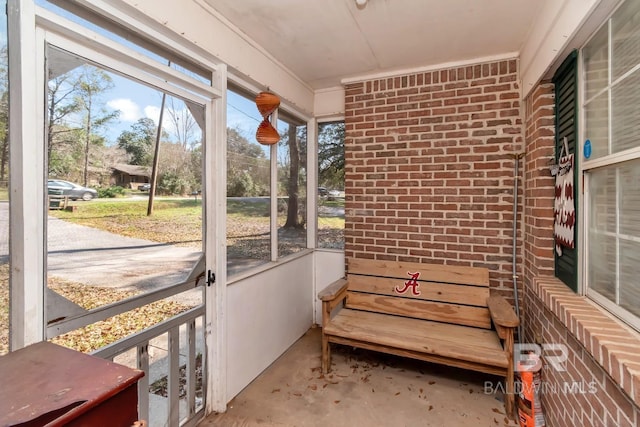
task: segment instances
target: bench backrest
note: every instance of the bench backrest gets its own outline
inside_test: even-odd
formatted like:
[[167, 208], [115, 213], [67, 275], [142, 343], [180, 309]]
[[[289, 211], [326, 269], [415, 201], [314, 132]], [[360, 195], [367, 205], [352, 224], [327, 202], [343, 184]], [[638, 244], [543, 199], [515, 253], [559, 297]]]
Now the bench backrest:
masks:
[[454, 324], [491, 329], [491, 320], [487, 305], [489, 294], [489, 273], [487, 268], [436, 265], [432, 264], [370, 260], [350, 258], [347, 263], [348, 269], [347, 277], [348, 283], [346, 307], [354, 309], [397, 315]]

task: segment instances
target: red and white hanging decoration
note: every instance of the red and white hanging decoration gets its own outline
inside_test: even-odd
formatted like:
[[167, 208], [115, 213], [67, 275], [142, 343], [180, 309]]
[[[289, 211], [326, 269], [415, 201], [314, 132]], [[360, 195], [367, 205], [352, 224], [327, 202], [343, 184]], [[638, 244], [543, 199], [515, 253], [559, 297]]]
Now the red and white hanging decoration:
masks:
[[569, 248], [575, 248], [574, 233], [576, 219], [574, 197], [574, 155], [569, 153], [566, 136], [560, 154], [556, 175], [554, 209], [554, 226], [555, 248], [558, 256], [562, 256], [562, 246]]

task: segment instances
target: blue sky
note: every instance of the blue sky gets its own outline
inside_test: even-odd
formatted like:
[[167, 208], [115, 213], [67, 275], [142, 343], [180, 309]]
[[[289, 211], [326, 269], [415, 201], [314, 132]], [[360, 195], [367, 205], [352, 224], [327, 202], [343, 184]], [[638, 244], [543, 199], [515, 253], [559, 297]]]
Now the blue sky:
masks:
[[[152, 118], [157, 124], [162, 97], [162, 93], [158, 90], [148, 87], [137, 82], [120, 76], [113, 73], [109, 73], [114, 82], [114, 88], [103, 94], [102, 100], [108, 109], [121, 111], [119, 119], [110, 124], [108, 128], [102, 132], [110, 143], [114, 143], [122, 131], [127, 130], [139, 119], [143, 117]], [[228, 96], [227, 119], [227, 127], [238, 129], [242, 135], [250, 141], [255, 143], [255, 133], [262, 118], [258, 112], [253, 99], [245, 98], [229, 91]], [[137, 50], [144, 51], [136, 46], [87, 22], [44, 0], [35, 0], [36, 4], [53, 11], [70, 20], [80, 23], [84, 26]], [[173, 130], [165, 112], [163, 123], [163, 129], [173, 136]], [[1, 37], [6, 38], [6, 18], [0, 20]], [[144, 50], [145, 54], [161, 62], [166, 60], [150, 52]], [[185, 108], [183, 101], [176, 100], [176, 108]], [[268, 153], [268, 146], [264, 149]]]
[[[114, 140], [124, 130], [128, 130], [132, 124], [142, 117], [150, 118], [158, 122], [162, 96], [161, 92], [115, 74], [111, 74], [114, 82], [114, 88], [104, 95], [104, 99], [108, 108], [120, 111], [119, 123], [110, 127], [108, 135], [109, 139]], [[227, 127], [238, 129], [242, 135], [250, 141], [255, 142], [255, 134], [258, 125], [262, 119], [256, 107], [253, 99], [245, 98], [229, 91], [227, 105]], [[165, 111], [163, 122], [163, 127], [170, 135], [173, 131]], [[176, 106], [181, 109], [185, 108], [184, 103], [176, 98]]]

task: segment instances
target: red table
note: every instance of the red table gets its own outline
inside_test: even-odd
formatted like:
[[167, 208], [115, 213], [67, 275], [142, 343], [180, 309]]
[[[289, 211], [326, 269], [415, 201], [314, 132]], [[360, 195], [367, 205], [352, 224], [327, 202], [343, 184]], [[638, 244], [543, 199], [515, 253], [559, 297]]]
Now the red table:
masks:
[[0, 426], [16, 426], [25, 427], [56, 426], [129, 427], [138, 419], [137, 406], [137, 382], [145, 373], [102, 359], [81, 353], [47, 342], [41, 342], [0, 357]]

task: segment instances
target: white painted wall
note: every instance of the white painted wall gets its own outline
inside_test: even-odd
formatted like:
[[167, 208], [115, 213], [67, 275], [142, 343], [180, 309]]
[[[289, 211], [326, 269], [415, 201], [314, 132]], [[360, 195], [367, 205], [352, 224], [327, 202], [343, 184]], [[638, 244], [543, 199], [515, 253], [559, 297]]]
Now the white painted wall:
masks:
[[318, 90], [315, 92], [314, 107], [314, 114], [316, 118], [321, 119], [325, 117], [343, 116], [345, 109], [345, 91], [343, 86]]
[[235, 396], [283, 353], [313, 325], [313, 253], [309, 254], [229, 285], [227, 291], [227, 401]]
[[230, 23], [202, 0], [185, 1], [165, 0], [118, 0], [129, 5], [205, 50], [218, 60], [227, 64], [230, 70], [251, 80], [261, 87], [268, 88], [290, 104], [305, 113], [311, 114], [313, 110], [313, 90], [255, 42], [250, 40]]
[[345, 271], [345, 254], [341, 251], [331, 251], [318, 249], [315, 253], [315, 278], [316, 282], [315, 291], [313, 295], [314, 305], [314, 322], [318, 324], [322, 324], [322, 305], [321, 301], [317, 299], [317, 294], [335, 281], [344, 277]]
[[231, 400], [281, 355], [315, 323], [321, 323], [321, 304], [316, 298], [317, 293], [344, 275], [344, 253], [339, 251], [328, 251], [318, 250], [300, 258], [290, 261], [246, 279], [230, 284], [227, 289], [227, 401]]
[[596, 29], [619, 2], [619, 0], [548, 0], [543, 3], [543, 7], [520, 53], [520, 68], [522, 84], [523, 99], [527, 96], [530, 90], [543, 78], [548, 78], [567, 55], [571, 49], [580, 47], [591, 33]]

